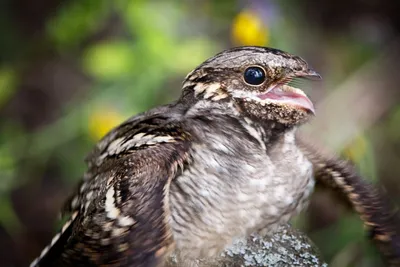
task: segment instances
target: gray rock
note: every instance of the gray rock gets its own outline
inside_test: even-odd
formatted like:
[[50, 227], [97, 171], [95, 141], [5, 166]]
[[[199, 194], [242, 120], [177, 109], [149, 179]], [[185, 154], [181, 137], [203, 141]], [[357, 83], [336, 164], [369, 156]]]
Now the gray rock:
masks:
[[[292, 228], [290, 225], [283, 225], [278, 229], [276, 233], [271, 236], [264, 237], [254, 233], [248, 240], [238, 240], [229, 248], [224, 251], [219, 257], [211, 259], [199, 259], [195, 265], [199, 267], [249, 267], [268, 266], [272, 267], [295, 266], [327, 266], [321, 258], [318, 251], [307, 236]], [[176, 257], [172, 256], [167, 267], [181, 267], [182, 265]]]

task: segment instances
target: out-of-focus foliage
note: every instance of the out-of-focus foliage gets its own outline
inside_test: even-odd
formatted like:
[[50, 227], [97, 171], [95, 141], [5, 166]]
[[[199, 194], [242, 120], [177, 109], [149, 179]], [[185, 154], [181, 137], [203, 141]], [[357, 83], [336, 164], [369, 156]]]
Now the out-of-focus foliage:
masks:
[[0, 69], [0, 108], [12, 95], [12, 94], [15, 90], [15, 72], [12, 70], [4, 68], [5, 69]]
[[359, 171], [363, 176], [376, 181], [377, 177], [376, 171], [375, 164], [374, 154], [371, 142], [366, 136], [360, 135], [355, 138], [353, 142], [346, 147], [343, 152], [343, 157], [351, 161], [357, 165]]
[[[366, 63], [378, 56], [385, 45], [376, 41], [368, 29], [364, 34], [344, 29], [338, 33], [321, 28], [313, 20], [319, 17], [305, 16], [302, 3], [294, 1], [235, 1], [119, 0], [115, 1], [91, 0], [44, 1], [42, 5], [36, 5], [26, 0], [19, 1], [19, 5], [11, 5], [12, 0], [6, 0], [0, 4], [0, 80], [0, 246], [7, 257], [0, 259], [0, 266], [25, 266], [50, 239], [57, 226], [56, 215], [64, 200], [80, 178], [85, 169], [84, 158], [96, 142], [112, 128], [131, 116], [155, 106], [173, 101], [179, 96], [181, 81], [190, 70], [212, 55], [227, 47], [237, 45], [267, 45], [302, 55], [323, 74], [325, 83], [317, 89], [304, 88], [317, 101], [325, 98]], [[318, 217], [307, 218], [307, 214], [297, 220], [297, 225], [306, 227], [328, 261], [334, 266], [380, 266], [377, 254], [366, 241], [359, 220], [337, 208], [322, 211]], [[399, 171], [400, 106], [389, 108], [387, 118], [372, 129], [359, 129], [359, 135], [342, 151], [336, 151], [354, 162], [364, 176], [375, 182], [384, 177], [393, 185], [392, 194], [400, 193], [399, 182], [393, 179]], [[329, 220], [329, 226], [322, 229], [312, 226]], [[338, 129], [325, 139], [333, 139], [345, 129]], [[334, 111], [326, 116], [327, 120], [336, 115]], [[301, 87], [308, 87], [308, 83], [295, 83]], [[341, 217], [335, 216], [337, 209]], [[377, 156], [385, 152], [385, 157]]]
[[[135, 59], [133, 54], [132, 49], [127, 42], [105, 42], [97, 44], [89, 49], [84, 57], [84, 61], [83, 65], [87, 72], [97, 79], [106, 81], [109, 80], [115, 80], [128, 75], [131, 74], [134, 68]], [[107, 64], [103, 63], [107, 62]]]
[[53, 17], [50, 18], [46, 24], [46, 28], [48, 35], [54, 46], [62, 52], [66, 49], [72, 49], [78, 46], [89, 36], [97, 31], [105, 21], [105, 19], [112, 11], [113, 6], [110, 1], [100, 0], [85, 0], [83, 1], [70, 1], [61, 8], [57, 10], [57, 14]]

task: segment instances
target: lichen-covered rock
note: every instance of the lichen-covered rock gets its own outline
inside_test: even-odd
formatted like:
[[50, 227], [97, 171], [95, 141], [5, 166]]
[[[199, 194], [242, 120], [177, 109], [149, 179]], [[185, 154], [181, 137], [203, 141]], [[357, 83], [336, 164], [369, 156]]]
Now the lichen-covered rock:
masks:
[[[257, 267], [267, 266], [272, 267], [295, 266], [305, 266], [303, 267], [314, 266], [316, 267], [328, 265], [322, 261], [316, 248], [305, 235], [287, 225], [283, 225], [278, 229], [276, 233], [271, 236], [264, 237], [254, 233], [248, 240], [238, 240], [229, 248], [224, 251], [219, 257], [212, 259], [198, 259], [196, 265], [199, 267]], [[170, 260], [168, 267], [180, 267], [182, 266], [177, 258], [173, 256]]]

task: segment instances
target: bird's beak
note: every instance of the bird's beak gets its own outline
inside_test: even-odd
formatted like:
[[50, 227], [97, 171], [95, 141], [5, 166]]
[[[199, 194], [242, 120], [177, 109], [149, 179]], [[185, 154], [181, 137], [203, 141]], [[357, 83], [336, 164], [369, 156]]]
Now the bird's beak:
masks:
[[304, 72], [304, 70], [296, 72], [295, 75], [295, 77], [300, 77], [312, 80], [321, 80], [322, 78], [322, 76], [314, 70], [312, 69], [308, 69], [306, 70]]
[[[268, 100], [280, 104], [285, 105], [294, 106], [298, 108], [306, 110], [311, 113], [315, 115], [315, 109], [313, 103], [301, 89], [285, 84], [275, 86], [267, 91], [267, 93], [261, 94], [257, 96], [263, 100]], [[311, 69], [304, 71], [300, 71], [295, 73], [294, 77], [300, 77], [313, 80], [319, 80], [323, 77], [315, 71]]]

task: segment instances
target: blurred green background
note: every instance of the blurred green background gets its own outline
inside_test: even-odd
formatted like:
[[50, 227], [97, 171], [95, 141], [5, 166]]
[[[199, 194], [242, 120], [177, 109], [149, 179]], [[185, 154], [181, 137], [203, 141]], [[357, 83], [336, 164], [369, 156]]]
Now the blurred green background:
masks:
[[[40, 1], [18, 0], [1, 0], [0, 5], [0, 266], [26, 266], [51, 239], [58, 226], [58, 210], [85, 170], [84, 158], [97, 140], [113, 127], [134, 114], [175, 99], [179, 96], [181, 81], [191, 69], [222, 49], [239, 45], [259, 45], [276, 47], [302, 56], [323, 75], [324, 81], [304, 90], [318, 103], [317, 117], [304, 131], [317, 142], [354, 162], [366, 178], [385, 187], [388, 194], [396, 203], [400, 203], [400, 183], [396, 174], [400, 174], [400, 91], [398, 87], [400, 78], [396, 71], [400, 66], [398, 35], [400, 30], [400, 19], [396, 12], [396, 1], [329, 0], [325, 1], [263, 0], [180, 0], [151, 1], [139, 0], [46, 0]], [[360, 220], [350, 213], [326, 192], [316, 192], [308, 211], [294, 221], [295, 225], [307, 233], [321, 250], [326, 261], [332, 266], [383, 266], [374, 248], [366, 240]]]

